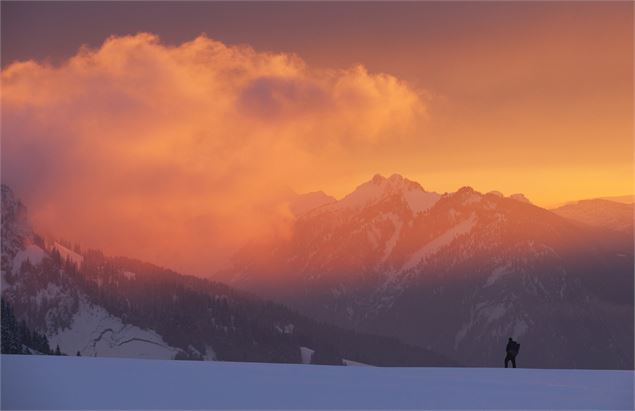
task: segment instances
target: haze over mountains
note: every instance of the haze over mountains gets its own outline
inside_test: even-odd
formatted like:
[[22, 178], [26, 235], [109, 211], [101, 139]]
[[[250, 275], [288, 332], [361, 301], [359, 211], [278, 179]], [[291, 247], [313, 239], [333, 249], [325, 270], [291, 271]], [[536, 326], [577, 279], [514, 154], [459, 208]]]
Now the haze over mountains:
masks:
[[618, 231], [629, 232], [633, 232], [633, 218], [635, 207], [633, 203], [624, 203], [602, 199], [590, 199], [588, 200], [583, 200], [565, 205], [552, 210], [555, 213], [566, 218], [577, 221], [581, 223], [597, 227], [602, 227], [612, 229]]
[[[62, 353], [69, 355], [173, 359], [242, 361], [346, 365], [356, 363], [399, 366], [418, 365], [439, 366], [456, 364], [451, 360], [423, 348], [405, 345], [395, 339], [361, 334], [317, 322], [284, 307], [235, 290], [222, 284], [180, 274], [154, 265], [123, 257], [108, 257], [95, 250], [72, 249], [57, 242], [46, 242], [31, 228], [26, 209], [7, 186], [2, 185], [2, 299], [11, 305], [18, 320], [25, 321], [29, 328], [45, 334], [52, 347], [59, 347]], [[25, 346], [24, 350], [36, 353], [33, 347]]]
[[[331, 201], [299, 216], [289, 236], [246, 247], [235, 257], [233, 269], [226, 271], [221, 278], [236, 286], [255, 291], [291, 305], [316, 318], [359, 330], [395, 336], [407, 342], [432, 349], [469, 365], [482, 366], [500, 366], [502, 346], [509, 336], [523, 341], [522, 364], [534, 367], [633, 368], [633, 243], [632, 226], [589, 226], [584, 213], [570, 213], [570, 219], [531, 204], [524, 196], [505, 197], [498, 193], [482, 194], [468, 187], [442, 195], [425, 191], [419, 184], [397, 175], [386, 178], [378, 175], [339, 201]], [[602, 203], [605, 221], [621, 221], [625, 215], [621, 207]]]
[[[521, 341], [520, 367], [633, 369], [633, 224], [627, 225], [629, 212], [620, 204], [604, 200], [574, 204], [551, 211], [535, 206], [522, 193], [507, 197], [497, 192], [482, 194], [467, 186], [445, 195], [426, 191], [420, 184], [396, 174], [386, 178], [378, 174], [339, 201], [322, 192], [286, 196], [294, 219], [287, 233], [246, 245], [234, 255], [231, 267], [214, 278], [231, 286], [207, 281], [123, 257], [114, 258], [40, 238], [30, 226], [26, 209], [6, 186], [2, 187], [2, 296], [33, 329], [43, 332], [67, 354], [161, 358], [217, 359], [251, 361], [334, 363], [350, 360], [379, 365], [435, 365], [502, 366], [503, 347], [509, 335]], [[232, 286], [287, 305], [304, 315], [235, 290]]]

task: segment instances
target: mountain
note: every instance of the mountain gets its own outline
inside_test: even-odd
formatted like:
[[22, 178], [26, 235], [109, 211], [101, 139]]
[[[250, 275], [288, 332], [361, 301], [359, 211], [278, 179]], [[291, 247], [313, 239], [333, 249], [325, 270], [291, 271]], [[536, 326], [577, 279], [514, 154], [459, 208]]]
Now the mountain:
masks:
[[635, 204], [631, 203], [629, 204], [603, 199], [591, 199], [576, 202], [565, 205], [552, 210], [555, 213], [563, 217], [585, 224], [598, 227], [602, 227], [625, 232], [632, 232], [635, 215]]
[[335, 364], [359, 362], [374, 365], [450, 365], [454, 362], [429, 350], [404, 344], [393, 338], [358, 333], [314, 321], [283, 306], [266, 301], [219, 283], [184, 275], [150, 264], [123, 257], [109, 257], [96, 250], [85, 250], [58, 242], [44, 240], [33, 231], [29, 223], [26, 208], [6, 186], [2, 186], [2, 300], [11, 306], [17, 321], [46, 336], [52, 347], [59, 347], [63, 353], [70, 355], [148, 358]]
[[360, 331], [393, 336], [412, 344], [428, 348], [472, 366], [502, 366], [506, 341], [510, 336], [521, 342], [520, 366], [551, 368], [633, 368], [633, 234], [577, 224], [554, 213], [531, 204], [522, 197], [507, 198], [498, 193], [482, 194], [468, 187], [442, 195], [426, 191], [417, 183], [396, 175], [387, 178], [376, 176], [339, 201], [314, 209], [295, 220], [290, 236], [247, 246], [236, 255], [232, 269], [218, 275], [233, 285], [276, 299], [318, 319]]
[[625, 195], [621, 196], [618, 196], [600, 197], [600, 199], [608, 200], [617, 202], [622, 203], [631, 204], [635, 203], [635, 195]]
[[335, 198], [326, 194], [321, 191], [314, 192], [296, 195], [289, 201], [289, 207], [294, 216], [298, 217], [312, 210], [322, 206], [336, 202]]

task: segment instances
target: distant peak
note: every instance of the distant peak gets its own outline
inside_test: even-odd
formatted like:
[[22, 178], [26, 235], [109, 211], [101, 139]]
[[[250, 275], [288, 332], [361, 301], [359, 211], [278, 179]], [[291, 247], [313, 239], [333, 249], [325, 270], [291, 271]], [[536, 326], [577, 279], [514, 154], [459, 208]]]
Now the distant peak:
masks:
[[360, 185], [351, 193], [346, 196], [339, 202], [340, 206], [348, 208], [353, 207], [361, 207], [376, 203], [389, 196], [396, 195], [400, 195], [404, 197], [412, 210], [416, 212], [426, 209], [438, 199], [439, 194], [426, 192], [420, 184], [395, 173], [387, 178], [379, 174], [374, 175], [372, 179]]
[[465, 205], [480, 202], [483, 196], [482, 194], [476, 191], [470, 186], [464, 186], [459, 189], [454, 195], [461, 203]]
[[533, 204], [531, 202], [524, 194], [520, 193], [511, 194], [509, 198], [517, 201], [529, 204]]
[[380, 174], [375, 174], [371, 180], [358, 186], [357, 189], [364, 187], [369, 184], [370, 184], [394, 191], [395, 190], [411, 190], [416, 189], [423, 190], [423, 188], [420, 184], [415, 181], [410, 180], [397, 173], [393, 173], [390, 177], [386, 178]]
[[381, 184], [386, 181], [386, 178], [384, 177], [380, 174], [375, 174], [372, 179], [371, 182], [375, 184]]
[[298, 195], [290, 202], [289, 206], [292, 213], [297, 217], [298, 217], [310, 211], [318, 208], [322, 206], [336, 202], [335, 198], [326, 194], [322, 191], [316, 191]]
[[467, 194], [476, 193], [476, 191], [470, 186], [462, 186], [457, 192], [457, 194]]

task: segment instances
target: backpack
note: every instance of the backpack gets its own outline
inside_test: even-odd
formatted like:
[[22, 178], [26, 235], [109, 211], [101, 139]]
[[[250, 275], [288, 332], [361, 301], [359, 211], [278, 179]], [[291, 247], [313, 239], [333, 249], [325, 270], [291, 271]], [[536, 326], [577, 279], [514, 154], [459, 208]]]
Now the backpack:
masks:
[[520, 345], [519, 343], [515, 342], [514, 341], [511, 351], [514, 355], [517, 355], [519, 353]]

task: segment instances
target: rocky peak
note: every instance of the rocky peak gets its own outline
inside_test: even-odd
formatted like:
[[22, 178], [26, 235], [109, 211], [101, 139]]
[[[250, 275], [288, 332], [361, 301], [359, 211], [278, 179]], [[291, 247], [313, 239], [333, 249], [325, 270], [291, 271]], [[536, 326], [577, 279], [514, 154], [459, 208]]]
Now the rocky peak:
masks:
[[337, 207], [346, 209], [361, 208], [375, 204], [390, 196], [398, 195], [402, 196], [407, 203], [411, 210], [415, 213], [422, 211], [431, 207], [441, 196], [436, 193], [426, 192], [420, 184], [414, 181], [409, 180], [398, 174], [394, 174], [387, 178], [377, 173], [371, 180], [364, 183], [359, 186], [351, 193], [346, 196], [337, 203]]

